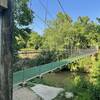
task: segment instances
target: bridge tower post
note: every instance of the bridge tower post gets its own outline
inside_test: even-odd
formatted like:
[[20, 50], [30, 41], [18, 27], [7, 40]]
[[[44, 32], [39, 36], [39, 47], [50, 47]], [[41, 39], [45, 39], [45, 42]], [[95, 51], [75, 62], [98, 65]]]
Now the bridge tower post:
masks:
[[0, 0], [0, 100], [12, 100], [12, 96], [13, 80], [12, 82], [13, 77], [11, 76], [13, 76], [12, 71], [12, 41], [13, 25], [13, 1], [15, 0]]

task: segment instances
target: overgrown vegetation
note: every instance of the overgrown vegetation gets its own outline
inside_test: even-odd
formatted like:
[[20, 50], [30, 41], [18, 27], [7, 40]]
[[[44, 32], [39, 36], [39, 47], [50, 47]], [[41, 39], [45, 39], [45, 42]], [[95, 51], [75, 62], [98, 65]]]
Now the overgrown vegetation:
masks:
[[[87, 57], [86, 60], [88, 61], [85, 61], [85, 59], [81, 59], [81, 60], [74, 64], [70, 64], [70, 68], [69, 66], [65, 66], [67, 67], [66, 71], [64, 68], [64, 70], [49, 74], [45, 75], [44, 75], [42, 79], [38, 78], [32, 80], [31, 83], [41, 84], [39, 83], [51, 86], [59, 87], [64, 88], [65, 91], [59, 94], [54, 100], [63, 100], [61, 99], [66, 100], [99, 100], [100, 98], [100, 57], [99, 59], [100, 54], [96, 57], [98, 58], [92, 57]], [[65, 96], [65, 92], [72, 92], [74, 94], [74, 98], [70, 99], [66, 99]], [[70, 71], [67, 70], [70, 69]], [[78, 67], [75, 67], [76, 66]], [[71, 71], [73, 72], [70, 72]], [[31, 85], [32, 87], [32, 84]]]
[[[49, 20], [48, 22], [49, 28], [48, 26], [45, 30], [44, 28], [44, 33], [41, 37], [37, 32], [32, 32], [32, 31], [29, 27], [29, 26], [32, 22], [34, 17], [33, 14], [34, 14], [32, 10], [27, 6], [29, 1], [30, 0], [16, 0], [16, 7], [14, 16], [15, 16], [14, 26], [15, 30], [14, 37], [14, 47], [15, 53], [17, 49], [18, 50], [29, 48], [33, 50], [35, 49], [36, 51], [41, 50], [41, 53], [35, 57], [30, 59], [26, 58], [25, 59], [21, 59], [18, 55], [16, 56], [14, 61], [18, 63], [14, 65], [14, 71], [17, 71], [27, 67], [32, 67], [40, 65], [49, 63], [55, 61], [67, 58], [73, 54], [77, 54], [78, 51], [79, 53], [79, 49], [86, 49], [91, 48], [100, 47], [100, 18], [97, 18], [98, 23], [97, 23], [93, 21], [87, 16], [79, 16], [75, 22], [74, 22], [70, 16], [59, 11], [55, 19]], [[84, 59], [82, 59], [66, 66], [68, 71], [72, 72], [79, 73], [78, 72], [83, 74], [83, 73], [87, 74], [88, 72], [88, 76], [89, 78], [87, 80], [80, 76], [75, 74], [74, 77], [75, 78], [71, 77], [73, 80], [68, 83], [72, 85], [71, 86], [67, 84], [67, 79], [63, 81], [64, 82], [59, 84], [59, 81], [60, 83], [62, 79], [58, 78], [58, 79], [52, 81], [53, 77], [52, 76], [52, 80], [50, 77], [44, 80], [43, 78], [42, 80], [38, 79], [32, 80], [32, 82], [41, 83], [49, 85], [57, 86], [62, 87], [66, 90], [64, 91], [70, 91], [74, 93], [74, 98], [71, 100], [100, 100], [100, 52], [98, 56], [97, 54], [93, 57], [88, 57]], [[65, 94], [63, 93], [59, 94], [57, 98], [54, 99], [56, 100], [66, 100], [63, 94]]]
[[[16, 43], [13, 44], [17, 47], [14, 47], [15, 50], [20, 49], [27, 48], [35, 50], [41, 50], [41, 54], [35, 58], [28, 60], [31, 65], [29, 66], [34, 66], [43, 64], [58, 60], [60, 60], [68, 57], [72, 54], [77, 54], [80, 48], [81, 49], [85, 49], [93, 47], [93, 48], [99, 46], [100, 42], [100, 31], [99, 18], [97, 18], [98, 24], [97, 23], [92, 21], [88, 16], [78, 17], [77, 21], [75, 22], [73, 22], [70, 16], [66, 14], [66, 15], [61, 12], [59, 12], [54, 20], [53, 19], [49, 21], [48, 22], [48, 23], [50, 27], [48, 27], [44, 30], [44, 34], [41, 36], [36, 32], [32, 32], [32, 30], [29, 29], [28, 25], [30, 25], [32, 21], [33, 15], [31, 15], [29, 14], [33, 14], [31, 10], [28, 7], [24, 9], [28, 9], [25, 11], [23, 10], [25, 5], [28, 3], [28, 0], [24, 1], [20, 3], [23, 3], [23, 9], [19, 9], [22, 10], [23, 14], [25, 13], [26, 14], [27, 12], [27, 16], [21, 15], [20, 14], [17, 10], [15, 14], [16, 15], [15, 20], [15, 24], [16, 28], [15, 33], [15, 39], [14, 39]], [[19, 18], [20, 16], [25, 17], [24, 20]], [[30, 19], [31, 20], [27, 19], [28, 16], [31, 16]], [[65, 16], [69, 16], [67, 20]], [[74, 64], [73, 63], [74, 69], [76, 64]], [[18, 6], [18, 10], [20, 7], [18, 5], [15, 6]], [[24, 22], [26, 17], [27, 20]], [[30, 30], [30, 31], [25, 32], [27, 31], [25, 30]], [[79, 70], [83, 70], [82, 68]], [[21, 31], [24, 30], [26, 31]], [[35, 63], [30, 63], [33, 62]], [[27, 29], [26, 27], [27, 25]], [[84, 70], [86, 70], [85, 68]], [[21, 27], [22, 26], [24, 27]], [[16, 60], [16, 57], [15, 58]], [[82, 65], [82, 62], [81, 63]], [[73, 71], [73, 68], [72, 69]]]

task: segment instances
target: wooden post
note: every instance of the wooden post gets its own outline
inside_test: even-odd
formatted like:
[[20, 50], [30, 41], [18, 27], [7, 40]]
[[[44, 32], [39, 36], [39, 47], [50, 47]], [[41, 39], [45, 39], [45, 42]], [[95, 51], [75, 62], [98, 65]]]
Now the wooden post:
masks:
[[[13, 8], [12, 10], [13, 6], [13, 0], [0, 0], [0, 100], [12, 100], [12, 93], [13, 83], [12, 79], [13, 81], [12, 66], [12, 41], [13, 25]], [[4, 3], [5, 2], [7, 3]]]

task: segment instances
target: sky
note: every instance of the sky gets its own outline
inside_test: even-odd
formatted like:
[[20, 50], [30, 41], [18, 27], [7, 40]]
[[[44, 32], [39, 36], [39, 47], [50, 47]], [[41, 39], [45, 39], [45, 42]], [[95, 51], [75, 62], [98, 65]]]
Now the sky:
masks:
[[[95, 21], [96, 17], [100, 17], [100, 0], [60, 0], [61, 3], [66, 13], [70, 16], [71, 16], [72, 20], [75, 21], [78, 17], [79, 16], [89, 16], [90, 19]], [[46, 9], [41, 5], [40, 1], [42, 1], [42, 4], [46, 7], [48, 8], [47, 19], [50, 20], [55, 18], [58, 11], [62, 11], [62, 10], [59, 5], [57, 1], [58, 0], [31, 0], [30, 4], [29, 2], [29, 7], [31, 7], [31, 8], [35, 13], [37, 15], [43, 19], [43, 20], [45, 19], [45, 15]], [[36, 15], [35, 18], [34, 17], [33, 22], [31, 26], [32, 30], [38, 32], [41, 36], [43, 33], [43, 31], [46, 26]]]

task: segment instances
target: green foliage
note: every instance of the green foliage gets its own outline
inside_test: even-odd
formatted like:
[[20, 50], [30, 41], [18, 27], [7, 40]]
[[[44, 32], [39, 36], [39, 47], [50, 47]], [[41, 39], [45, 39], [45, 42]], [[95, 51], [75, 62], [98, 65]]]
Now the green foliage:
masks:
[[90, 93], [89, 84], [90, 86], [89, 81], [85, 80], [84, 78], [79, 76], [75, 76], [74, 83], [75, 86], [74, 87], [72, 91], [73, 91], [75, 95], [74, 100], [94, 100], [92, 99], [93, 95]]
[[[33, 12], [27, 6], [28, 0], [24, 0], [20, 1], [21, 0], [16, 0], [16, 4], [15, 17], [15, 35], [14, 44], [14, 48], [18, 49], [19, 48], [24, 48], [28, 47], [37, 49], [40, 48], [50, 50], [54, 50], [58, 51], [61, 50], [63, 51], [68, 49], [73, 50], [71, 49], [85, 48], [89, 48], [92, 46], [99, 45], [100, 43], [100, 34], [99, 36], [100, 30], [100, 25], [90, 20], [91, 19], [87, 16], [79, 17], [78, 18], [76, 22], [73, 22], [70, 16], [66, 14], [61, 13], [63, 12], [58, 12], [58, 13], [55, 19], [51, 20], [48, 21], [49, 27], [44, 30], [44, 32], [43, 37], [39, 36], [36, 32], [31, 32], [31, 29], [28, 27], [31, 23], [33, 19]], [[66, 15], [67, 17], [69, 19], [66, 19]], [[22, 12], [24, 13], [21, 13]]]
[[69, 63], [68, 67], [70, 70], [71, 71], [79, 71], [79, 67], [77, 66], [79, 66], [78, 62], [74, 62], [70, 64]]
[[[29, 0], [16, 0], [16, 8], [14, 16], [15, 16], [15, 22], [14, 20], [15, 25], [14, 26], [15, 30], [14, 37], [14, 49], [25, 48], [27, 47], [37, 49], [41, 49], [41, 47], [43, 51], [42, 52], [37, 58], [33, 59], [27, 61], [26, 65], [31, 67], [44, 64], [63, 59], [68, 57], [68, 55], [72, 52], [69, 52], [68, 49], [71, 51], [74, 49], [75, 50], [86, 48], [89, 48], [93, 46], [99, 45], [100, 48], [100, 25], [90, 20], [91, 19], [87, 16], [79, 17], [76, 22], [72, 22], [72, 20], [70, 16], [66, 14], [59, 12], [54, 20], [47, 21], [50, 27], [46, 28], [44, 31], [43, 37], [42, 37], [35, 32], [31, 32], [31, 29], [28, 27], [31, 23], [33, 19], [33, 12], [28, 8], [27, 4]], [[92, 61], [90, 57], [86, 57], [88, 58], [82, 59], [77, 62], [75, 62], [69, 65], [68, 68], [72, 71], [86, 72], [90, 72], [90, 80], [88, 81], [84, 80], [79, 76], [75, 76], [74, 83], [75, 88], [69, 89], [72, 90], [75, 94], [75, 100], [99, 100], [100, 98], [100, 59], [96, 61]], [[59, 95], [61, 96], [57, 96], [61, 99], [56, 98], [58, 99], [56, 100], [61, 100], [62, 96], [64, 99], [64, 95]], [[100, 18], [97, 18], [97, 19], [100, 24]], [[17, 69], [19, 70], [22, 65]], [[66, 19], [66, 15], [68, 18], [69, 19]], [[38, 83], [41, 81], [37, 80]], [[67, 86], [66, 84], [65, 88]], [[67, 54], [66, 52], [67, 50]]]
[[78, 93], [78, 95], [74, 97], [74, 99], [72, 100], [92, 100], [91, 97], [90, 93], [85, 91], [86, 92], [82, 92]]
[[50, 28], [45, 29], [44, 34], [44, 45], [47, 45], [49, 49], [53, 50], [51, 49], [59, 50], [63, 49], [64, 45], [64, 40], [66, 39], [64, 39], [66, 35], [66, 31], [69, 31], [71, 27], [71, 25], [67, 19], [66, 21], [66, 18], [64, 14], [60, 13], [58, 13], [56, 19], [52, 21], [49, 21]]
[[22, 48], [25, 48], [27, 45], [27, 41], [29, 37], [29, 32], [30, 34], [31, 30], [29, 27], [30, 23], [31, 24], [34, 17], [33, 18], [33, 13], [31, 9], [29, 7], [28, 9], [28, 4], [29, 0], [15, 0], [15, 4], [14, 17], [14, 29], [13, 44], [13, 48], [14, 50]]
[[39, 59], [38, 63], [39, 62], [42, 64], [46, 64], [51, 62], [56, 61], [56, 53], [53, 51], [47, 51], [43, 50], [38, 58], [39, 58]]
[[92, 95], [92, 99], [90, 100], [99, 100], [100, 98], [100, 87], [98, 87], [94, 85], [91, 83], [88, 85], [88, 90], [91, 95]]
[[76, 86], [77, 91], [83, 91], [88, 88], [87, 86], [88, 82], [82, 77], [81, 78], [78, 74], [78, 76], [75, 76], [74, 82], [75, 88]]
[[[93, 83], [94, 84], [100, 86], [100, 61], [96, 61], [93, 65], [90, 73], [91, 80]], [[96, 82], [97, 81], [99, 82]]]
[[31, 48], [36, 49], [36, 50], [40, 48], [42, 44], [42, 38], [39, 34], [38, 36], [38, 33], [34, 32], [33, 31], [30, 35], [27, 45], [27, 47]]
[[[88, 72], [90, 72], [89, 76], [89, 80], [88, 81], [84, 80], [79, 76], [75, 77], [74, 82], [76, 89], [75, 87], [74, 91], [78, 96], [77, 95], [75, 100], [80, 100], [80, 98], [83, 100], [99, 100], [100, 98], [100, 61], [98, 60], [93, 62], [90, 60], [91, 61], [87, 60], [89, 61], [84, 60], [84, 64], [90, 64], [92, 62], [91, 68], [89, 69], [92, 69]], [[84, 94], [85, 93], [87, 94]]]
[[50, 27], [46, 28], [44, 32], [44, 40], [43, 47], [47, 49], [48, 48], [52, 50], [52, 49], [59, 50], [69, 49], [82, 48], [90, 48], [92, 46], [98, 45], [99, 41], [100, 35], [98, 34], [100, 31], [98, 33], [97, 28], [98, 30], [97, 25], [97, 24], [90, 20], [88, 16], [79, 17], [76, 22], [72, 22], [71, 18], [67, 15], [69, 19], [69, 22], [68, 19], [67, 20], [65, 16], [66, 16], [66, 15], [60, 12], [57, 15], [56, 19], [53, 20], [48, 22], [48, 25], [49, 23]]
[[73, 100], [73, 98], [67, 99], [65, 96], [65, 91], [62, 92], [57, 95], [58, 96], [53, 99], [54, 100]]

